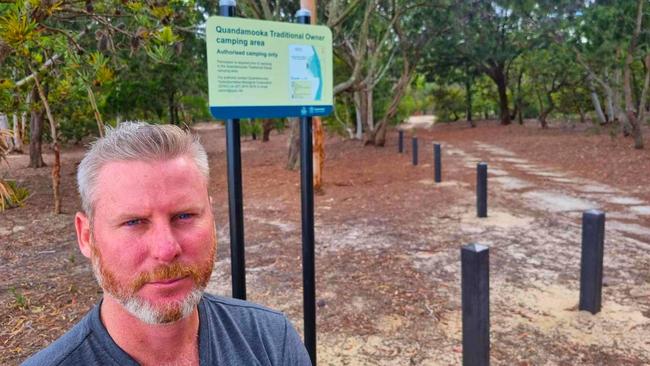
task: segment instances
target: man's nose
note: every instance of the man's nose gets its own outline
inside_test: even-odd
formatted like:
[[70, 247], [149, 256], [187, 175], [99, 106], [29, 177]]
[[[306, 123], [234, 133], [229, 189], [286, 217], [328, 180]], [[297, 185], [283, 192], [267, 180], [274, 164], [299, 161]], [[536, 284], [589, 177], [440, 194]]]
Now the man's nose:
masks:
[[170, 224], [168, 223], [159, 223], [154, 226], [154, 231], [150, 245], [151, 254], [156, 259], [162, 262], [172, 262], [181, 254], [181, 248], [180, 244], [176, 238]]

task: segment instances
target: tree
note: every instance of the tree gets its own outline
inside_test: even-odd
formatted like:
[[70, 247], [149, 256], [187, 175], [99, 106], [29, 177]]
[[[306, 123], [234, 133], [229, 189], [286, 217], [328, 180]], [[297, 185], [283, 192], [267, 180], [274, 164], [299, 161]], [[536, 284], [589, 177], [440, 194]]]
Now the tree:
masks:
[[548, 46], [533, 51], [525, 55], [525, 64], [529, 65], [529, 75], [530, 81], [534, 86], [535, 97], [538, 103], [539, 113], [537, 118], [542, 128], [547, 128], [547, 118], [556, 107], [555, 96], [558, 93], [564, 88], [583, 82], [582, 73], [577, 70], [573, 60], [573, 56], [568, 49], [557, 44], [550, 43]]
[[[643, 24], [647, 24], [649, 16], [643, 12], [643, 1], [626, 0], [620, 2], [600, 1], [585, 8], [578, 18], [575, 27], [569, 29], [570, 31], [558, 36], [558, 41], [571, 43], [577, 61], [587, 73], [592, 95], [598, 92], [593, 84], [597, 84], [604, 93], [608, 121], [622, 123], [624, 135], [633, 134], [635, 148], [643, 148], [643, 140], [641, 126], [645, 117], [645, 110], [650, 70], [647, 66], [648, 45], [648, 35], [643, 31]], [[643, 77], [635, 77], [640, 73]]]
[[[32, 103], [40, 103], [47, 117], [54, 156], [52, 175], [54, 202], [54, 213], [60, 213], [61, 204], [59, 191], [60, 169], [59, 124], [53, 115], [49, 100], [58, 82], [67, 82], [56, 77], [65, 75], [64, 68], [79, 66], [79, 56], [88, 52], [91, 44], [97, 51], [95, 60], [99, 61], [99, 54], [109, 56], [114, 67], [120, 67], [119, 52], [133, 53], [142, 48], [156, 62], [169, 62], [173, 55], [173, 51], [180, 43], [180, 37], [175, 34], [174, 28], [181, 29], [193, 21], [193, 3], [173, 1], [169, 3], [101, 1], [83, 3], [69, 0], [36, 2], [27, 0], [19, 0], [12, 4], [0, 4], [4, 13], [0, 18], [0, 62], [7, 63], [14, 74], [22, 74], [21, 80], [6, 83], [5, 89], [17, 90], [27, 84], [34, 83]], [[83, 71], [77, 74], [85, 85], [88, 96], [101, 130], [101, 118], [94, 93], [85, 76], [91, 76]], [[42, 116], [36, 108], [32, 108], [32, 141], [39, 141]], [[40, 149], [33, 148], [30, 144], [30, 154], [39, 154], [30, 158], [35, 165], [41, 165]], [[106, 71], [108, 62], [98, 62], [97, 72]]]

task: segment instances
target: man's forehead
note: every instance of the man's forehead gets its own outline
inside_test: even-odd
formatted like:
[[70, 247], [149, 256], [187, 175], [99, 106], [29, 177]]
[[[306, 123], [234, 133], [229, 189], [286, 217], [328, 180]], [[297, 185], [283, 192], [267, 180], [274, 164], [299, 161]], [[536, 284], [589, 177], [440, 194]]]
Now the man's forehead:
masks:
[[113, 161], [106, 164], [101, 168], [96, 182], [95, 195], [95, 200], [99, 205], [102, 200], [104, 204], [117, 203], [126, 206], [132, 206], [136, 208], [140, 205], [146, 205], [150, 200], [163, 201], [170, 193], [175, 199], [192, 200], [207, 194], [207, 182], [194, 163], [189, 159], [181, 157], [177, 158], [159, 161]]
[[156, 160], [118, 160], [106, 162], [99, 170], [97, 179], [97, 183], [108, 181], [114, 184], [114, 179], [131, 180], [138, 180], [144, 177], [158, 176], [167, 178], [177, 176], [181, 177], [192, 176], [203, 176], [197, 166], [192, 159], [186, 156], [181, 156], [173, 158]]

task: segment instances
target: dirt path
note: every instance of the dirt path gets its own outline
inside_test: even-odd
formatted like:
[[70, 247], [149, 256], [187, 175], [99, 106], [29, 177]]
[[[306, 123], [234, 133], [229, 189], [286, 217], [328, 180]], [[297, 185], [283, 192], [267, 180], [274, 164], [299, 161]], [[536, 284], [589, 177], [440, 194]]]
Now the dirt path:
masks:
[[[318, 356], [320, 365], [458, 365], [461, 360], [460, 284], [460, 246], [475, 241], [490, 246], [492, 364], [574, 365], [579, 364], [641, 365], [650, 363], [650, 174], [650, 153], [631, 150], [628, 141], [562, 127], [541, 131], [534, 126], [501, 126], [484, 121], [474, 130], [461, 125], [438, 125], [420, 132], [420, 166], [412, 167], [408, 150], [403, 156], [397, 153], [396, 133], [390, 134], [387, 148], [362, 148], [358, 142], [328, 138], [324, 192], [316, 197]], [[81, 316], [100, 296], [84, 258], [77, 252], [71, 216], [78, 207], [73, 178], [81, 149], [64, 153], [64, 216], [50, 216], [48, 169], [18, 169], [11, 171], [35, 193], [26, 207], [0, 214], [0, 364], [15, 364], [59, 335]], [[287, 134], [272, 136], [269, 143], [247, 140], [242, 143], [248, 299], [285, 311], [301, 329], [302, 305], [300, 261], [300, 190], [298, 173], [284, 170]], [[580, 251], [580, 212], [593, 206], [607, 211], [603, 311], [595, 316], [577, 311]], [[211, 162], [219, 242], [218, 260], [208, 291], [230, 295], [230, 262], [223, 129], [199, 128]], [[475, 218], [475, 169], [478, 161], [489, 163], [489, 218]], [[434, 185], [431, 153], [433, 140], [443, 144], [443, 183]], [[25, 157], [11, 157], [18, 167], [25, 162]]]

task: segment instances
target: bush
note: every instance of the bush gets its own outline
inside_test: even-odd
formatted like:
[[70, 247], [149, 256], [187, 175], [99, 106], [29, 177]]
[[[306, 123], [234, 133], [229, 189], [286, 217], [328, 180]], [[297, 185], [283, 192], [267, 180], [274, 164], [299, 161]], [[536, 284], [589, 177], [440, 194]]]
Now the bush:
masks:
[[434, 110], [435, 114], [440, 121], [455, 121], [465, 116], [464, 115], [466, 106], [464, 92], [461, 87], [454, 85], [445, 87], [441, 86], [433, 90], [433, 96]]
[[180, 98], [180, 104], [182, 104], [185, 112], [193, 124], [198, 121], [208, 121], [213, 119], [209, 111], [209, 107], [207, 99], [202, 96], [190, 95], [185, 95]]
[[26, 200], [29, 196], [29, 192], [26, 188], [18, 186], [14, 181], [4, 180], [0, 180], [0, 213], [6, 209], [15, 207], [22, 206]]

